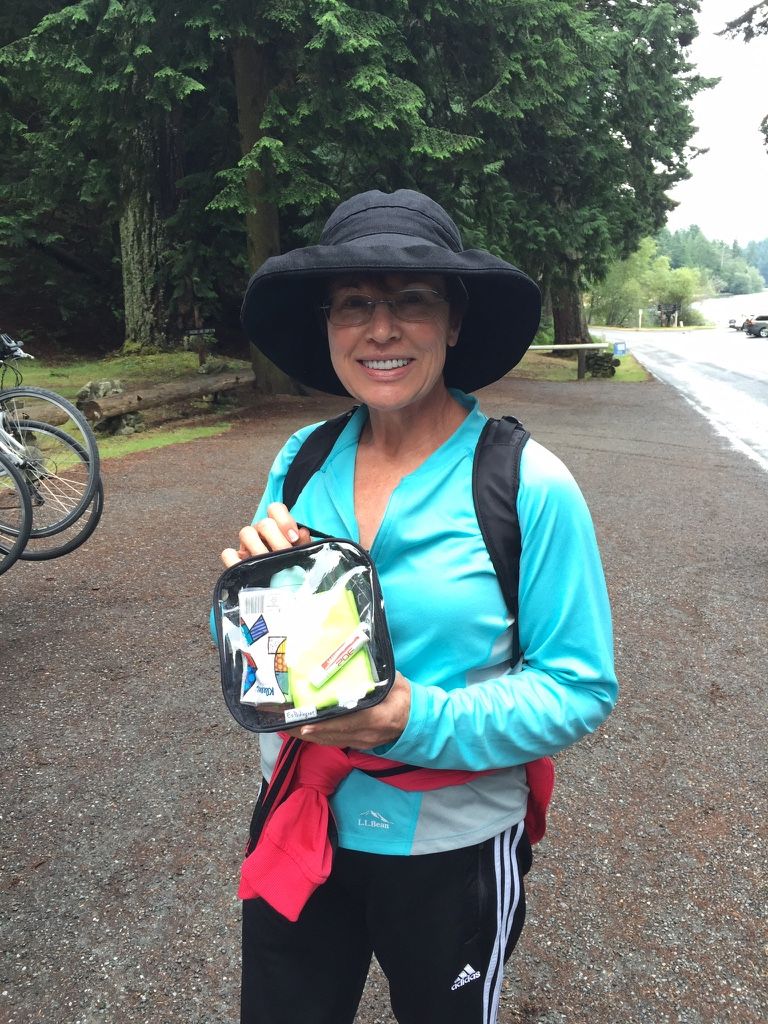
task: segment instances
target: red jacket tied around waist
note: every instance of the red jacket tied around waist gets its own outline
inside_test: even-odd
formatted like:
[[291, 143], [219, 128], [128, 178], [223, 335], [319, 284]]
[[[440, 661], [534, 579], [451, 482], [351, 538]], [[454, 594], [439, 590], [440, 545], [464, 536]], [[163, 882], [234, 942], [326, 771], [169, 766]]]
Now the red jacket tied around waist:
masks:
[[[333, 860], [334, 846], [330, 839], [331, 813], [329, 798], [352, 770], [358, 769], [385, 783], [407, 791], [426, 791], [463, 784], [475, 777], [490, 773], [461, 770], [420, 768], [354, 750], [321, 746], [283, 735], [283, 741], [270, 782], [257, 813], [252, 846], [242, 865], [238, 896], [242, 899], [261, 897], [281, 915], [295, 922], [313, 891], [329, 877]], [[545, 833], [547, 808], [554, 788], [554, 762], [545, 756], [525, 765], [529, 794], [525, 824], [531, 843], [538, 842]]]

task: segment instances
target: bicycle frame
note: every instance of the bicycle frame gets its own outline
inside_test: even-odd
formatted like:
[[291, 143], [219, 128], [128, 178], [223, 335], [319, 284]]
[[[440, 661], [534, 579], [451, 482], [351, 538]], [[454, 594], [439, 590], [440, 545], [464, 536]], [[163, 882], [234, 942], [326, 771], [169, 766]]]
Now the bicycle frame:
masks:
[[0, 407], [0, 451], [16, 465], [20, 468], [25, 463], [24, 448], [22, 444], [6, 429], [4, 421], [6, 415]]

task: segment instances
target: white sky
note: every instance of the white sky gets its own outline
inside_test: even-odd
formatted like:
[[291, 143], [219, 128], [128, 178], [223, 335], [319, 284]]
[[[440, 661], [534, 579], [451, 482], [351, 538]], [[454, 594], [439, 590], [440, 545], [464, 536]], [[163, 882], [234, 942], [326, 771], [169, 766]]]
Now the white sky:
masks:
[[695, 123], [699, 130], [691, 142], [710, 151], [690, 162], [692, 177], [671, 191], [670, 196], [681, 204], [669, 215], [667, 226], [674, 231], [697, 223], [707, 238], [746, 245], [747, 241], [768, 238], [768, 154], [759, 124], [768, 113], [768, 35], [758, 36], [747, 45], [742, 38], [728, 39], [715, 36], [726, 23], [749, 9], [757, 0], [702, 0], [698, 19], [700, 33], [690, 48], [689, 57], [703, 75], [722, 78], [718, 85], [699, 94], [692, 105]]

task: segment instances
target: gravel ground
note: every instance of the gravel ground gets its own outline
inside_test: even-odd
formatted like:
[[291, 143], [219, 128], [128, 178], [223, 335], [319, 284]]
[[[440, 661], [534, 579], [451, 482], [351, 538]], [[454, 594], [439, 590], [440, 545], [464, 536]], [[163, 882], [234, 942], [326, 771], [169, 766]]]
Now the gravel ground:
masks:
[[[218, 692], [218, 666], [207, 632], [206, 610], [219, 569], [217, 555], [251, 513], [275, 449], [293, 428], [343, 408], [341, 400], [313, 398], [267, 400], [230, 434], [105, 464], [108, 509], [93, 539], [80, 551], [56, 562], [17, 565], [0, 579], [0, 698], [3, 726], [1, 881], [3, 904], [0, 1017], [4, 1024], [222, 1024], [236, 1020], [239, 928], [236, 880], [249, 812], [259, 779], [253, 739], [230, 719]], [[570, 466], [586, 494], [598, 529], [614, 609], [622, 700], [599, 733], [558, 757], [559, 776], [550, 826], [529, 879], [529, 922], [507, 972], [500, 1024], [763, 1024], [768, 1018], [765, 853], [766, 817], [765, 681], [768, 476], [730, 449], [686, 403], [663, 385], [543, 384], [509, 379], [483, 393], [487, 412], [514, 412]], [[358, 1018], [359, 1024], [391, 1024], [385, 981], [373, 970]]]

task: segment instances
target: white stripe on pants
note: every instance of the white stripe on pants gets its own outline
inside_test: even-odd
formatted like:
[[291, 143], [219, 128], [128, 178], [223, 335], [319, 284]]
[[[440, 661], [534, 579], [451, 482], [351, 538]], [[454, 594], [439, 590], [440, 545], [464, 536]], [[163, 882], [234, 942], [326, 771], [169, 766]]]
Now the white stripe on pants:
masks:
[[493, 839], [496, 883], [497, 913], [497, 935], [490, 957], [484, 985], [483, 1002], [483, 1024], [496, 1024], [503, 975], [504, 958], [520, 896], [521, 887], [516, 855], [516, 850], [525, 826], [522, 821]]

